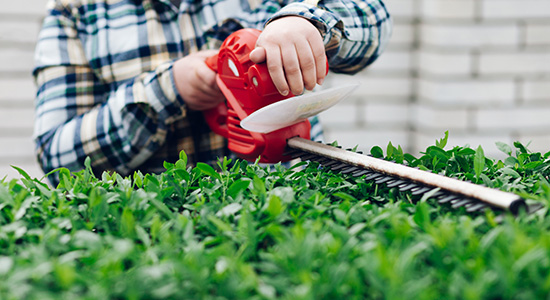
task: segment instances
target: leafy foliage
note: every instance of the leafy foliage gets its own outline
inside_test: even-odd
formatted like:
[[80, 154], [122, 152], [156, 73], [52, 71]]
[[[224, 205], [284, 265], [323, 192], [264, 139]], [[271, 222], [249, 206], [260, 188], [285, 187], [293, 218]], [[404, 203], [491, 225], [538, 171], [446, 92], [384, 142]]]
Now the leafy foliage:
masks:
[[[409, 195], [375, 185], [365, 180], [324, 171], [315, 163], [300, 163], [289, 170], [279, 165], [269, 169], [239, 161], [221, 160], [217, 170], [205, 163], [189, 168], [183, 152], [176, 163], [165, 163], [166, 171], [158, 175], [136, 173], [126, 178], [114, 173], [95, 178], [87, 161], [85, 170], [72, 174], [66, 169], [57, 170], [61, 183], [54, 189], [19, 169], [22, 179], [0, 183], [0, 298], [79, 299], [242, 298], [331, 299], [402, 299], [403, 295], [416, 299], [544, 299], [550, 291], [550, 217], [546, 208], [533, 215], [517, 217], [507, 216], [499, 223], [491, 211], [481, 215], [471, 215], [434, 204], [427, 195], [414, 204]], [[531, 153], [520, 143], [514, 144], [515, 152], [505, 144], [497, 145], [508, 157], [502, 161], [484, 157], [482, 148], [456, 147], [446, 151], [447, 135], [416, 158], [389, 143], [385, 156], [381, 147], [374, 147], [370, 152], [375, 156], [454, 177], [517, 193], [548, 205], [550, 194], [549, 174], [550, 154]]]

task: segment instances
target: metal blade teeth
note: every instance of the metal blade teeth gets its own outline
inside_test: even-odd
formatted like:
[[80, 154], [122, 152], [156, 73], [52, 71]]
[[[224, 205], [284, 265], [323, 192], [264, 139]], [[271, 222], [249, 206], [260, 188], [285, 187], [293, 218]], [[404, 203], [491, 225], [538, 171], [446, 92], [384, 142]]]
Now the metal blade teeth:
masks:
[[393, 177], [387, 176], [381, 176], [383, 177], [379, 177], [373, 181], [377, 184], [380, 184], [385, 183], [394, 179]]
[[472, 203], [470, 199], [462, 199], [455, 201], [452, 205], [451, 204], [452, 208], [458, 208], [466, 205]]
[[466, 210], [467, 212], [471, 212], [480, 211], [488, 207], [487, 206], [487, 205], [483, 203], [474, 203], [471, 205], [466, 205]]
[[344, 163], [339, 163], [339, 164], [332, 166], [331, 169], [333, 171], [337, 171], [344, 168], [348, 167], [348, 165]]
[[402, 191], [406, 191], [410, 190], [414, 188], [416, 188], [419, 186], [415, 183], [406, 183], [404, 184], [399, 186], [399, 190]]
[[319, 156], [315, 154], [306, 154], [304, 155], [299, 155], [299, 158], [303, 161], [313, 160]]
[[[299, 158], [303, 161], [313, 161], [317, 162], [323, 167], [342, 174], [349, 174], [354, 177], [363, 177], [367, 181], [373, 181], [376, 185], [383, 184], [388, 188], [396, 188], [401, 192], [409, 192], [414, 196], [419, 196], [435, 189], [433, 186], [426, 186], [420, 183], [396, 177], [375, 171], [356, 166], [317, 154], [312, 154], [308, 152], [296, 149], [290, 149], [284, 154], [295, 158]], [[464, 198], [464, 196], [448, 192], [444, 190], [439, 190], [430, 196], [440, 204], [447, 204], [454, 209], [464, 207], [467, 213], [475, 212], [479, 212], [491, 207], [490, 205], [472, 198]], [[527, 213], [531, 213], [544, 207], [542, 204], [536, 203], [527, 206]], [[362, 154], [361, 150], [354, 153]], [[364, 154], [367, 156], [373, 156], [369, 154]], [[335, 148], [342, 148], [340, 145]], [[349, 152], [353, 149], [347, 149]]]
[[377, 178], [383, 176], [383, 174], [379, 173], [373, 173], [371, 174], [366, 176], [365, 179], [365, 180], [369, 181]]
[[444, 191], [440, 190], [438, 191], [431, 196], [434, 198], [440, 197], [447, 194]]
[[319, 164], [324, 165], [329, 162], [332, 161], [331, 159], [322, 157], [317, 157], [319, 158], [314, 161], [317, 161]]
[[358, 168], [360, 167], [349, 166], [348, 167], [342, 170], [341, 173], [344, 174], [348, 174], [356, 172], [362, 169]]
[[351, 174], [352, 176], [357, 177], [363, 176], [363, 175], [371, 173], [371, 171], [365, 169], [361, 169]]
[[330, 161], [322, 165], [325, 167], [328, 168], [339, 163], [339, 161], [333, 160]]
[[392, 188], [398, 186], [402, 184], [407, 183], [407, 181], [403, 180], [394, 180], [396, 181], [389, 182], [385, 185], [389, 188]]
[[411, 194], [417, 196], [415, 195], [420, 195], [433, 189], [434, 188], [428, 187], [418, 187], [420, 188], [412, 189], [411, 190]]
[[443, 204], [448, 203], [453, 200], [458, 199], [459, 197], [455, 195], [448, 195], [443, 197], [442, 197], [437, 200], [439, 202], [437, 203]]
[[389, 185], [398, 181], [400, 180], [393, 177], [391, 177], [391, 180], [389, 180], [385, 182], [384, 182], [386, 186], [387, 188], [388, 186]]
[[358, 150], [356, 151], [355, 152], [353, 148], [346, 148], [346, 152], [347, 151], [359, 154], [363, 154], [363, 151]]

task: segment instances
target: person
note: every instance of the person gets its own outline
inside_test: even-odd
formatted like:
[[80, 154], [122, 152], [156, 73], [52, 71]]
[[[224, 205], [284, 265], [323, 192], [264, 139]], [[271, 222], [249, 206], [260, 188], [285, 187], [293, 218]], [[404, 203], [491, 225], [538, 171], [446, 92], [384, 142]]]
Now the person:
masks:
[[[265, 62], [277, 90], [284, 95], [290, 92], [297, 95], [322, 83], [325, 77], [327, 58], [331, 72], [356, 73], [372, 63], [382, 52], [391, 34], [391, 17], [381, 0], [70, 0], [50, 0], [37, 45], [33, 75], [38, 88], [35, 109], [36, 116], [34, 134], [38, 161], [46, 173], [62, 166], [74, 171], [84, 168], [85, 157], [90, 157], [94, 172], [115, 171], [125, 176], [137, 170], [147, 173], [162, 173], [164, 161], [176, 161], [182, 149], [186, 152], [190, 165], [198, 162], [215, 163], [217, 158], [229, 155], [225, 139], [212, 132], [205, 122], [202, 111], [216, 106], [224, 97], [215, 83], [215, 74], [205, 63], [206, 58], [213, 55], [227, 36], [241, 28], [256, 28], [262, 31], [249, 58], [256, 63]], [[314, 135], [319, 133], [318, 125], [313, 125]]]

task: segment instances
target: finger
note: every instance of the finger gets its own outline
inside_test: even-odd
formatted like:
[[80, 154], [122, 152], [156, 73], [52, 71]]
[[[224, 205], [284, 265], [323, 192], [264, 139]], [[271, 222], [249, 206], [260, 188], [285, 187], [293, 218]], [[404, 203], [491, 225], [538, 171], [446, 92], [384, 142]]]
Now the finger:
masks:
[[288, 95], [289, 89], [283, 68], [283, 61], [282, 61], [280, 48], [276, 46], [272, 46], [274, 47], [269, 47], [265, 48], [267, 60], [266, 62], [270, 76], [275, 86], [280, 94], [284, 96]]
[[212, 108], [216, 106], [225, 99], [222, 98], [209, 96], [203, 93], [199, 90], [195, 90], [194, 94], [188, 98], [186, 103], [190, 109], [196, 110], [200, 111]]
[[324, 44], [321, 38], [314, 38], [308, 40], [312, 52], [315, 60], [317, 82], [320, 86], [322, 84], [326, 76], [327, 72], [327, 65]]
[[202, 106], [200, 110], [204, 110], [209, 109], [215, 107], [221, 102], [225, 99], [217, 97], [216, 97], [212, 98], [208, 98], [206, 101], [202, 101], [201, 103], [201, 107]]
[[265, 61], [266, 59], [266, 50], [262, 47], [256, 47], [256, 48], [252, 50], [249, 56], [250, 60], [254, 63], [261, 63]]
[[295, 46], [292, 42], [292, 44], [282, 49], [282, 55], [283, 67], [286, 79], [291, 91], [294, 95], [299, 95], [303, 93], [304, 83], [301, 70], [297, 51]]
[[220, 51], [212, 49], [207, 49], [209, 50], [203, 50], [196, 52], [190, 55], [196, 55], [194, 56], [200, 57], [205, 59], [207, 58], [216, 55]]
[[296, 47], [296, 51], [298, 56], [299, 62], [299, 66], [301, 71], [301, 75], [303, 79], [303, 84], [307, 90], [312, 90], [315, 86], [317, 81], [316, 66], [316, 62], [309, 43], [304, 40], [297, 42]]
[[196, 83], [195, 88], [199, 89], [206, 94], [214, 96], [220, 96], [221, 92], [217, 84], [216, 77], [216, 73], [205, 65], [204, 66], [200, 66], [195, 69], [196, 77], [200, 80]]

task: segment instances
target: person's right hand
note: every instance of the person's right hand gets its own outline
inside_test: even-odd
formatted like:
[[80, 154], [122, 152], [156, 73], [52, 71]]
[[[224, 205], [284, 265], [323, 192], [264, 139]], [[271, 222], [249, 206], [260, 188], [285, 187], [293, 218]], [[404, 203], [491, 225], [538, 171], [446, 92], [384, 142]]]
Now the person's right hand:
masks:
[[288, 95], [289, 91], [296, 95], [302, 94], [304, 90], [312, 90], [316, 84], [322, 84], [326, 75], [326, 60], [325, 49], [322, 36], [319, 31], [310, 21], [305, 18], [297, 16], [286, 16], [275, 20], [266, 25], [256, 42], [256, 47], [250, 54], [250, 59], [255, 63], [259, 63], [266, 62], [271, 78], [279, 93], [284, 96]]
[[179, 94], [183, 99], [189, 108], [193, 110], [203, 111], [212, 108], [216, 106], [225, 99], [216, 82], [216, 72], [211, 69], [206, 65], [205, 60], [209, 57], [218, 53], [218, 50], [205, 50], [190, 54], [176, 61], [173, 66], [173, 74], [175, 83]]

